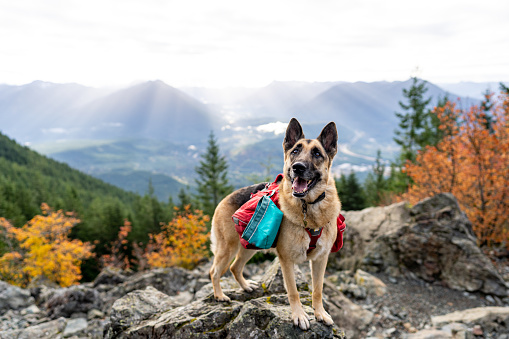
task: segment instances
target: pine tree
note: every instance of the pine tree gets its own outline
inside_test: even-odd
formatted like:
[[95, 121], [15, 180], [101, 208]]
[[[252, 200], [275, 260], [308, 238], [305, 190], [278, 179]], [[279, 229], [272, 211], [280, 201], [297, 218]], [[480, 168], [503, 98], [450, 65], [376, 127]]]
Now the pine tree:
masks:
[[[446, 136], [450, 134], [450, 131], [441, 128], [441, 122], [436, 113], [437, 109], [442, 109], [448, 107], [449, 99], [447, 95], [444, 97], [439, 99], [436, 106], [433, 110], [429, 111], [427, 119], [425, 121], [425, 125], [421, 140], [421, 148], [427, 145], [435, 146]], [[452, 113], [448, 108], [442, 113], [447, 115], [451, 115]]]
[[425, 99], [424, 96], [427, 90], [426, 82], [413, 76], [410, 89], [403, 89], [403, 95], [409, 102], [406, 104], [400, 101], [399, 105], [406, 113], [395, 113], [400, 120], [399, 125], [399, 130], [396, 130], [394, 140], [402, 148], [401, 155], [401, 160], [403, 164], [406, 160], [414, 161], [416, 156], [417, 150], [428, 143], [426, 129], [427, 131], [427, 120], [429, 117], [429, 111], [426, 110], [427, 105], [431, 102], [431, 97]]
[[488, 89], [485, 89], [487, 90], [483, 93], [484, 99], [481, 103], [480, 107], [481, 111], [478, 118], [482, 121], [485, 127], [490, 133], [494, 133], [493, 126], [495, 122], [491, 113], [489, 112], [493, 109], [494, 104], [492, 99], [494, 94]]
[[191, 194], [190, 196], [189, 191], [188, 189], [181, 188], [178, 194], [179, 205], [178, 203], [177, 207], [180, 209], [178, 210], [185, 210], [185, 208], [187, 205], [191, 206], [191, 210], [193, 207]]
[[382, 162], [381, 156], [381, 152], [379, 149], [377, 152], [377, 157], [375, 163], [372, 167], [372, 172], [368, 173], [368, 175], [364, 183], [364, 187], [366, 202], [367, 205], [371, 206], [375, 206], [379, 205], [381, 201], [385, 191], [387, 190], [387, 181], [384, 176], [386, 167]]
[[227, 175], [227, 170], [228, 166], [225, 157], [219, 154], [219, 147], [213, 132], [211, 132], [209, 136], [207, 151], [202, 155], [202, 159], [196, 169], [199, 179], [196, 180], [198, 193], [197, 199], [201, 207], [206, 215], [212, 216], [217, 205], [221, 200], [223, 198], [233, 190], [233, 187], [228, 184]]
[[501, 82], [499, 84], [500, 90], [502, 93], [503, 94], [509, 95], [509, 87], [508, 87]]
[[342, 205], [342, 210], [362, 210], [365, 206], [365, 201], [363, 189], [359, 183], [357, 178], [353, 170], [348, 176], [342, 175], [339, 180], [336, 180], [336, 186]]

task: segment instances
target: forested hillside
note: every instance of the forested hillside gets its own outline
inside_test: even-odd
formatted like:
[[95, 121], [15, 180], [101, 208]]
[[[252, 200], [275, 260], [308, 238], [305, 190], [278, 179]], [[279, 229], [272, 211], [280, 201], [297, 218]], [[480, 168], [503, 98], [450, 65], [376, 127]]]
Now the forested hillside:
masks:
[[25, 147], [19, 145], [4, 135], [0, 133], [0, 215], [12, 220], [18, 225], [24, 223], [40, 211], [40, 205], [43, 201], [56, 208], [81, 212], [90, 207], [94, 199], [101, 197], [105, 199], [116, 199], [125, 204], [132, 204], [136, 196], [71, 168], [67, 165], [45, 157]]
[[[0, 133], [0, 216], [9, 220], [16, 226], [21, 226], [36, 215], [41, 214], [41, 204], [45, 203], [55, 210], [74, 211], [81, 221], [73, 230], [73, 237], [86, 241], [95, 242], [95, 252], [98, 257], [107, 252], [107, 247], [116, 237], [126, 218], [132, 222], [131, 239], [140, 242], [147, 242], [149, 233], [160, 232], [160, 223], [171, 220], [173, 216], [173, 203], [163, 204], [153, 195], [153, 189], [147, 186], [147, 194], [143, 196], [128, 192], [78, 171], [65, 164], [52, 160], [18, 144], [4, 135]], [[0, 252], [6, 250], [4, 240], [0, 238]], [[85, 276], [94, 274], [93, 270], [89, 272], [85, 269]], [[97, 266], [93, 262], [87, 264], [91, 267]]]

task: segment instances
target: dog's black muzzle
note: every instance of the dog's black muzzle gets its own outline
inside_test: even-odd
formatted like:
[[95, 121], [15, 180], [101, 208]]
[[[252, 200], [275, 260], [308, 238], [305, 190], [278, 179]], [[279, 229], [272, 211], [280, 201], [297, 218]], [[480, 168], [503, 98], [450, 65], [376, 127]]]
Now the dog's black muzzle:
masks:
[[313, 165], [301, 162], [297, 162], [292, 165], [291, 170], [291, 180], [292, 184], [293, 196], [299, 198], [306, 196], [310, 189], [312, 189], [319, 180], [321, 175], [315, 170]]

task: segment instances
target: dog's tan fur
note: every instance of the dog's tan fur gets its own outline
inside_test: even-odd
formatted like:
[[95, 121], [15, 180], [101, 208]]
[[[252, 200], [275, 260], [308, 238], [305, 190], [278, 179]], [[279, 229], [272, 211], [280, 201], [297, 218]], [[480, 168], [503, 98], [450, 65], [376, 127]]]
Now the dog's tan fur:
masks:
[[[337, 235], [336, 219], [340, 212], [341, 206], [337, 193], [334, 180], [330, 174], [332, 161], [337, 151], [337, 133], [335, 124], [331, 122], [322, 131], [317, 139], [304, 139], [301, 126], [296, 119], [292, 119], [288, 126], [283, 144], [284, 154], [284, 178], [279, 185], [279, 201], [281, 210], [284, 214], [276, 248], [276, 252], [279, 258], [291, 308], [293, 323], [305, 330], [309, 328], [309, 316], [304, 312], [296, 285], [293, 266], [309, 259], [312, 273], [312, 304], [316, 319], [329, 325], [333, 325], [333, 320], [323, 307], [322, 298], [323, 280], [329, 253]], [[236, 191], [222, 200], [217, 207], [212, 221], [211, 240], [211, 248], [215, 256], [210, 272], [215, 298], [220, 301], [231, 301], [220, 288], [220, 278], [226, 271], [231, 260], [236, 256], [230, 268], [235, 279], [244, 290], [250, 292], [257, 286], [256, 282], [243, 278], [243, 267], [256, 251], [244, 249], [241, 245], [231, 217], [236, 210], [247, 200], [250, 194], [263, 186], [254, 185]], [[297, 163], [309, 166], [310, 172], [320, 177], [303, 197], [295, 196], [292, 181], [296, 175], [295, 167]], [[314, 250], [307, 254], [310, 238], [304, 227], [302, 204], [302, 200], [307, 201], [307, 215], [306, 219], [308, 228], [324, 228]], [[315, 200], [325, 191], [325, 198], [317, 203], [309, 204]]]

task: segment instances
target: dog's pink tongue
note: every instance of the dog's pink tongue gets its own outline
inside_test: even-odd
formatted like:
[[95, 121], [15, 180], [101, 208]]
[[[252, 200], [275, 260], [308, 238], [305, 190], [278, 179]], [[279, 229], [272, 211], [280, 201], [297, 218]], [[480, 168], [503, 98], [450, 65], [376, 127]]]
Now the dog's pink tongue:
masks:
[[296, 192], [304, 192], [307, 188], [307, 181], [301, 178], [297, 177], [294, 181], [292, 187], [292, 189]]

